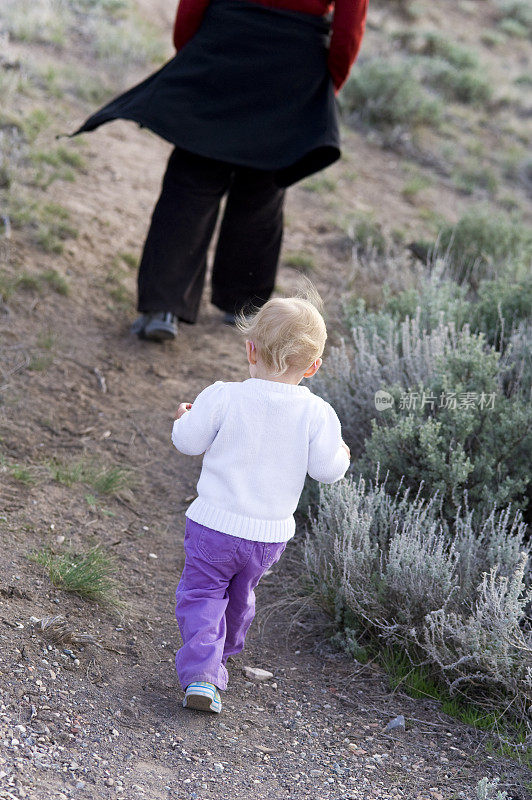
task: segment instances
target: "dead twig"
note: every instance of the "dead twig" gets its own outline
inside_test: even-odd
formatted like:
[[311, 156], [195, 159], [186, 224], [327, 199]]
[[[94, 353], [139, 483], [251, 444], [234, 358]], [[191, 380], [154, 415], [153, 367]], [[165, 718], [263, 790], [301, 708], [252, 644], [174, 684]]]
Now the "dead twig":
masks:
[[102, 393], [107, 393], [107, 386], [105, 378], [99, 369], [97, 367], [93, 368], [93, 372], [97, 378], [99, 387]]

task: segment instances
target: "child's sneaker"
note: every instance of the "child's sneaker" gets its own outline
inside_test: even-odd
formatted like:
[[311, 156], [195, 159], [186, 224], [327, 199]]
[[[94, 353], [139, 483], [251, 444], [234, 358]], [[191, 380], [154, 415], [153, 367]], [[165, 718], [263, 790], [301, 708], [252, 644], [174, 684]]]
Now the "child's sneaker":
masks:
[[196, 681], [187, 686], [183, 703], [183, 707], [192, 708], [205, 711], [212, 711], [220, 714], [222, 706], [220, 694], [218, 689], [214, 684], [203, 681]]

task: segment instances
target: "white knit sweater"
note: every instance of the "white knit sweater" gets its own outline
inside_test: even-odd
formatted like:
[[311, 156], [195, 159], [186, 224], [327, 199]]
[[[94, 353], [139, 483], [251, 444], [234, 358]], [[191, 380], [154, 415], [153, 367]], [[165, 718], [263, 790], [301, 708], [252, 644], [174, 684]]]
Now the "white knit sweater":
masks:
[[197, 486], [198, 496], [187, 509], [186, 516], [198, 523], [221, 532], [255, 541], [272, 542], [288, 541], [295, 533], [294, 515], [307, 473], [320, 482], [333, 483], [343, 477], [349, 465], [348, 455], [341, 445], [341, 427], [338, 417], [331, 406], [304, 386], [253, 378], [241, 382], [217, 382], [204, 389], [195, 400], [190, 410], [173, 423], [172, 442], [180, 452], [190, 455], [204, 454], [202, 470]]

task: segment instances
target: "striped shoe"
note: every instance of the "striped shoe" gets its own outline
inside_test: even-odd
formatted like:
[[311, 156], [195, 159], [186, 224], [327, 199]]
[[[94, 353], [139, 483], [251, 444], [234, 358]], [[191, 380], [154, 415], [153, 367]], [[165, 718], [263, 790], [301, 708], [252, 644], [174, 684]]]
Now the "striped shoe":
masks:
[[183, 703], [183, 707], [220, 713], [222, 708], [221, 697], [218, 689], [214, 684], [203, 681], [196, 681], [187, 686]]

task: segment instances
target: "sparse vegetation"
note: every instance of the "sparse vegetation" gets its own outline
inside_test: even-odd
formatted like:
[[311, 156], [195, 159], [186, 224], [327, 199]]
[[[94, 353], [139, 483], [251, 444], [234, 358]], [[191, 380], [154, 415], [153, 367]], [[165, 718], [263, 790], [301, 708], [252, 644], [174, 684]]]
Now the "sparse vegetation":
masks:
[[116, 466], [106, 466], [98, 465], [93, 461], [80, 460], [64, 462], [54, 461], [49, 464], [48, 468], [52, 477], [57, 482], [69, 486], [78, 483], [83, 483], [93, 488], [99, 493], [114, 496], [120, 495], [121, 492], [134, 484], [134, 480], [130, 471], [124, 468]]
[[30, 179], [32, 184], [46, 190], [55, 180], [62, 180], [72, 182], [75, 180], [75, 170], [82, 170], [84, 166], [84, 161], [80, 154], [74, 150], [60, 147], [54, 150], [50, 151], [35, 150], [30, 153], [30, 159], [35, 168], [34, 174]]
[[336, 181], [335, 181], [328, 177], [314, 177], [314, 176], [304, 180], [301, 185], [305, 190], [321, 194], [328, 194], [332, 192], [336, 189]]
[[94, 56], [118, 66], [130, 63], [146, 63], [161, 61], [163, 57], [160, 38], [148, 22], [139, 16], [133, 4], [128, 0], [112, 3], [99, 0], [90, 3], [77, 0], [36, 0], [6, 0], [3, 10], [3, 22], [5, 30], [17, 41], [50, 45], [64, 49], [81, 22]]
[[67, 296], [69, 292], [69, 286], [66, 278], [54, 269], [50, 269], [44, 271], [41, 275], [42, 280], [51, 287], [54, 291], [63, 296]]
[[36, 483], [36, 476], [33, 470], [25, 465], [18, 464], [14, 464], [10, 466], [9, 471], [12, 477], [17, 481], [28, 486]]
[[131, 269], [136, 269], [138, 265], [138, 258], [135, 254], [128, 252], [123, 252], [119, 253], [120, 259]]
[[31, 356], [28, 366], [29, 371], [45, 371], [53, 362], [53, 358], [52, 354], [48, 353], [36, 353]]
[[498, 188], [498, 179], [493, 169], [473, 162], [455, 169], [453, 177], [457, 188], [467, 194], [472, 194], [478, 190], [485, 190], [489, 195], [494, 196]]
[[315, 259], [311, 253], [300, 251], [295, 251], [285, 254], [283, 257], [283, 263], [287, 266], [306, 272], [310, 272], [314, 270], [316, 266]]
[[[104, 289], [115, 306], [123, 309], [130, 308], [131, 304], [131, 291], [124, 285], [123, 280], [124, 276], [120, 271], [115, 269], [110, 271], [105, 277], [103, 284]], [[114, 307], [110, 303], [108, 307]]]
[[32, 555], [31, 559], [45, 568], [53, 585], [64, 591], [73, 593], [85, 599], [111, 606], [119, 605], [118, 594], [118, 586], [115, 576], [117, 569], [115, 562], [98, 545], [84, 552], [78, 553], [73, 551], [57, 554], [49, 550], [44, 549]]
[[412, 203], [420, 192], [432, 185], [432, 181], [426, 176], [422, 174], [415, 174], [406, 181], [401, 191], [403, 197]]
[[[12, 199], [9, 203], [8, 207], [11, 223], [15, 229], [26, 228], [35, 244], [47, 253], [60, 254], [63, 249], [64, 240], [77, 237], [77, 230], [70, 223], [70, 214], [66, 209], [55, 203], [47, 203], [40, 205], [35, 201], [25, 201], [19, 198], [18, 200]], [[32, 288], [38, 289], [38, 285]]]
[[423, 82], [434, 89], [443, 97], [450, 100], [468, 104], [483, 104], [490, 100], [492, 93], [491, 85], [488, 79], [479, 71], [457, 66], [442, 58], [428, 58], [420, 62]]

